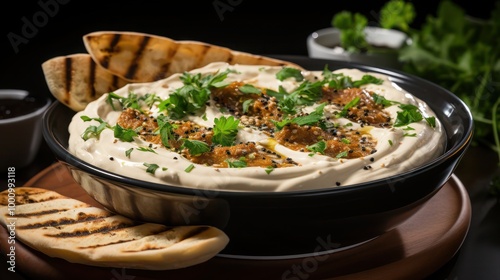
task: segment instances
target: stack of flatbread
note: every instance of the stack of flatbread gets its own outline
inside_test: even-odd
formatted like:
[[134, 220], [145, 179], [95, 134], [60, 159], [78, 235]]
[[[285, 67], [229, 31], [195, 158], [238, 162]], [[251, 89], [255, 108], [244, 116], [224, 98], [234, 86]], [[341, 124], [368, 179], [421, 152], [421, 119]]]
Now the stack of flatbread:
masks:
[[33, 248], [49, 256], [65, 259], [70, 262], [96, 266], [157, 270], [165, 270], [182, 268], [192, 266], [207, 261], [225, 248], [229, 240], [224, 232], [214, 227], [201, 225], [197, 226], [178, 226], [172, 227], [151, 223], [138, 223], [127, 218], [90, 205], [80, 201], [66, 197], [56, 192], [40, 188], [18, 187], [15, 191], [15, 208], [11, 214], [8, 205], [8, 189], [0, 194], [0, 221], [3, 226], [15, 225], [16, 239]]
[[299, 66], [290, 62], [263, 56], [233, 50], [223, 47], [196, 41], [176, 41], [169, 38], [148, 34], [133, 32], [100, 31], [87, 34], [83, 36], [83, 42], [88, 53], [73, 54], [55, 57], [44, 62], [42, 68], [49, 90], [57, 100], [76, 111], [83, 110], [87, 104], [104, 94], [115, 90], [130, 82], [150, 82], [165, 78], [175, 73], [180, 73], [202, 67], [213, 62], [226, 62], [230, 64], [266, 65], [279, 66], [291, 66], [299, 68]]

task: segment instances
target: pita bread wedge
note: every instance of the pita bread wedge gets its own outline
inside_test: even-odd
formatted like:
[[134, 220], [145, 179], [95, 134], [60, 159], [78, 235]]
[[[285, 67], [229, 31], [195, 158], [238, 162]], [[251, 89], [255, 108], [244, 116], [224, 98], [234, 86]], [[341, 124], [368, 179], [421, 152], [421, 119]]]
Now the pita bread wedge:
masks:
[[42, 68], [49, 90], [54, 97], [62, 103], [75, 111], [79, 111], [85, 108], [87, 104], [104, 94], [120, 88], [129, 82], [113, 74], [96, 64], [89, 54], [81, 53], [55, 57], [42, 63]]
[[202, 67], [212, 62], [226, 62], [230, 64], [266, 65], [279, 66], [290, 66], [302, 68], [295, 64], [278, 59], [236, 51], [223, 47], [196, 41], [176, 41], [166, 37], [134, 32], [99, 31], [83, 35], [84, 44], [88, 52], [98, 64], [112, 73], [132, 82], [150, 82], [165, 78], [175, 73], [180, 73]]
[[152, 270], [165, 270], [183, 268], [204, 262], [213, 257], [225, 247], [229, 240], [225, 233], [216, 228], [208, 226], [179, 226], [171, 227], [159, 224], [149, 223], [140, 223], [83, 202], [63, 196], [55, 192], [39, 188], [19, 187], [15, 189], [15, 209], [8, 207], [9, 197], [8, 189], [0, 194], [0, 223], [6, 227], [14, 225], [17, 239], [27, 245], [49, 256], [64, 259], [70, 262], [96, 266], [128, 268]]

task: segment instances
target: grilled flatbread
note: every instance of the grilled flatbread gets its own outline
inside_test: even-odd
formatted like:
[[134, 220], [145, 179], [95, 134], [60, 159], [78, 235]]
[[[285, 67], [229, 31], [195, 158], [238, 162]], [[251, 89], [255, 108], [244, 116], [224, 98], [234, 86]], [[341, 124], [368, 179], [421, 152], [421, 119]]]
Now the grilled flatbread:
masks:
[[40, 188], [18, 187], [15, 191], [15, 216], [11, 216], [8, 207], [8, 191], [0, 192], [0, 222], [5, 226], [15, 224], [16, 238], [31, 247], [49, 256], [65, 259], [70, 262], [96, 266], [128, 268], [154, 270], [165, 270], [182, 268], [198, 264], [206, 261], [213, 257], [225, 247], [229, 240], [225, 233], [216, 228], [208, 226], [181, 226], [169, 227], [164, 225], [151, 223], [138, 223], [127, 218], [90, 205], [83, 202], [60, 195], [59, 193]]
[[150, 82], [165, 78], [175, 73], [180, 73], [205, 66], [212, 62], [225, 62], [232, 64], [264, 65], [279, 66], [290, 66], [302, 68], [290, 62], [233, 50], [219, 46], [196, 41], [176, 41], [166, 37], [134, 32], [99, 31], [83, 35], [84, 44], [88, 52], [98, 64], [112, 73], [132, 82]]
[[55, 98], [62, 103], [75, 111], [81, 111], [90, 102], [96, 99], [105, 93], [113, 91], [126, 85], [128, 81], [107, 71], [94, 62], [90, 55], [85, 53], [81, 53], [64, 56], [60, 56], [49, 59], [42, 64], [42, 68], [49, 90]]

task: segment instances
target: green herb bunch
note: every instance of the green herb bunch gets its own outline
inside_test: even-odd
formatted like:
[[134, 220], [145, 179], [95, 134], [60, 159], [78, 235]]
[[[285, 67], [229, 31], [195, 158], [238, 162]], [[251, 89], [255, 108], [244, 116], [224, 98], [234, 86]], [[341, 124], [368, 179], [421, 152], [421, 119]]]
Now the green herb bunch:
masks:
[[469, 17], [461, 7], [449, 0], [443, 0], [439, 4], [436, 16], [428, 16], [419, 30], [413, 30], [410, 35], [413, 42], [399, 51], [399, 58], [404, 66], [403, 70], [434, 82], [453, 92], [466, 103], [472, 112], [475, 123], [474, 139], [473, 144], [483, 144], [495, 150], [500, 160], [500, 1], [497, 1], [489, 19], [477, 19]]
[[[372, 48], [366, 40], [365, 27], [368, 27], [368, 19], [365, 15], [348, 11], [341, 11], [333, 16], [331, 23], [332, 26], [340, 30], [340, 39], [341, 47], [350, 52], [368, 52]], [[414, 7], [412, 3], [401, 0], [390, 0], [381, 7], [378, 20], [379, 26], [386, 29], [397, 29], [404, 32], [409, 31], [410, 25], [413, 21], [416, 15]]]

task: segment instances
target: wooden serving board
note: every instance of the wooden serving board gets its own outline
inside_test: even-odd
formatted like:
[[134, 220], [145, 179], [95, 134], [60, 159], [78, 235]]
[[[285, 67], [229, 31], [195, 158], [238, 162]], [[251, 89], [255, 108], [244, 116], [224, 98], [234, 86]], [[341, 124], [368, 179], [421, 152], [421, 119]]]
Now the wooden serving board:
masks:
[[[182, 269], [163, 271], [151, 271], [105, 267], [97, 267], [71, 263], [61, 259], [49, 257], [16, 241], [16, 269], [28, 278], [39, 279], [127, 279], [131, 280], [152, 279], [292, 279], [422, 279], [436, 271], [453, 257], [462, 245], [469, 228], [471, 216], [471, 206], [467, 192], [458, 178], [454, 174], [449, 181], [414, 215], [394, 229], [376, 238], [348, 249], [322, 255], [312, 254], [296, 258], [273, 260], [260, 260], [240, 259], [217, 256], [202, 264]], [[56, 163], [41, 172], [27, 182], [24, 186], [46, 188], [70, 197], [84, 201], [100, 207], [73, 179], [64, 165]], [[2, 252], [8, 252], [7, 235], [6, 229], [0, 226], [0, 248]]]

